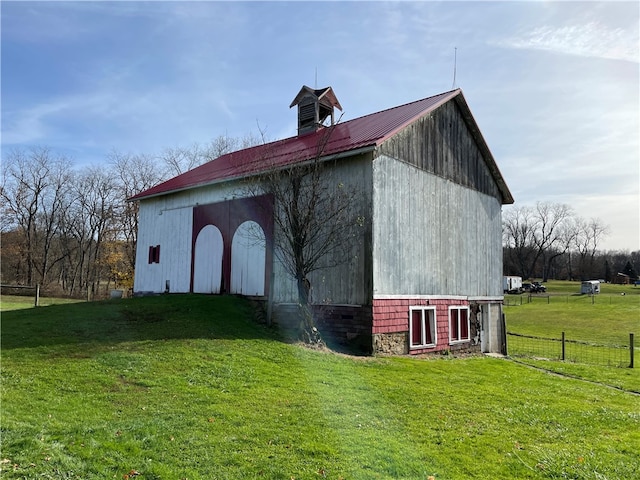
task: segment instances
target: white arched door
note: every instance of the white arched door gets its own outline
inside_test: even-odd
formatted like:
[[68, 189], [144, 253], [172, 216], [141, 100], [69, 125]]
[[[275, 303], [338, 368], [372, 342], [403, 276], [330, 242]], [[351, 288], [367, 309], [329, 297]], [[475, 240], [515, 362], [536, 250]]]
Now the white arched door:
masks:
[[195, 243], [193, 286], [193, 293], [220, 293], [222, 275], [223, 239], [219, 229], [212, 225], [207, 225], [199, 233]]
[[247, 221], [240, 225], [233, 236], [231, 254], [231, 293], [241, 294], [251, 296], [264, 296], [265, 285], [266, 243], [264, 231], [257, 222]]

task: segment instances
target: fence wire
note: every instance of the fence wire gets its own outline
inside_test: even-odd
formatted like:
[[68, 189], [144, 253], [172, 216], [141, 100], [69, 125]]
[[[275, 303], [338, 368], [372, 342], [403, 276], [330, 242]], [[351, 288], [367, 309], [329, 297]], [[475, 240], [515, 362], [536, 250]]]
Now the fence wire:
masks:
[[617, 367], [633, 367], [633, 347], [632, 343], [625, 345], [602, 344], [563, 338], [550, 338], [526, 335], [513, 332], [507, 332], [507, 346], [509, 355], [515, 357], [526, 357], [545, 360], [554, 360], [595, 365]]

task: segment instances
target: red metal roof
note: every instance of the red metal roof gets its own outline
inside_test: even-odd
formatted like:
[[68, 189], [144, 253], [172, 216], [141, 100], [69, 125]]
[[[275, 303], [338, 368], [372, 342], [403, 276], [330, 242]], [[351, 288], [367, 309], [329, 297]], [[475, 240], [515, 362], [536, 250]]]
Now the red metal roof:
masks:
[[[325, 139], [326, 129], [321, 129], [316, 132], [252, 147], [227, 154], [215, 159], [133, 196], [130, 200], [136, 200], [170, 193], [231, 179], [244, 177], [271, 169], [305, 161], [315, 157]], [[335, 126], [322, 150], [322, 156], [330, 156], [368, 147], [375, 147], [411, 123], [432, 111], [444, 103], [461, 94], [458, 89], [340, 123]]]

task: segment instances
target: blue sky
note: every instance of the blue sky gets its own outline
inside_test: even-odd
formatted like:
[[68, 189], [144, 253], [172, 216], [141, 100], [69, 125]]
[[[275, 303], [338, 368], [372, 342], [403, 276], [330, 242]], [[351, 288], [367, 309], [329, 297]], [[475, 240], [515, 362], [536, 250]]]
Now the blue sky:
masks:
[[302, 86], [332, 86], [343, 107], [346, 120], [446, 91], [454, 87], [454, 53], [457, 49], [455, 87], [460, 87], [519, 206], [541, 201], [567, 203], [583, 218], [598, 217], [611, 226], [611, 234], [602, 244], [603, 249], [640, 249], [639, 43], [640, 5], [636, 2], [239, 2], [1, 2], [1, 134], [3, 155], [12, 148], [39, 145], [70, 157], [79, 165], [104, 162], [108, 151], [156, 154], [169, 147], [203, 144], [224, 133], [239, 137], [257, 130], [258, 123], [271, 140], [295, 135], [296, 111], [287, 107]]

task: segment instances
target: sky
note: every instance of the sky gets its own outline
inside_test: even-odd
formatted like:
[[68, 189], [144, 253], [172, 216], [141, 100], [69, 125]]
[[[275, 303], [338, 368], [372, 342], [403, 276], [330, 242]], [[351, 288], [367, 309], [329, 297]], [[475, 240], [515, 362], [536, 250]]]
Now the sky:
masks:
[[640, 54], [640, 4], [636, 2], [515, 1], [481, 2], [353, 2], [160, 2], [38, 2], [1, 1], [1, 153], [43, 145], [79, 165], [104, 163], [109, 152], [156, 155], [166, 148], [205, 144], [222, 134], [238, 138], [262, 129], [270, 140], [295, 136], [297, 111], [288, 107], [302, 86], [332, 87], [343, 108], [342, 122], [460, 87], [518, 206], [534, 206], [536, 202], [569, 204], [579, 217], [600, 219], [611, 231], [601, 244], [603, 250], [640, 250]]

